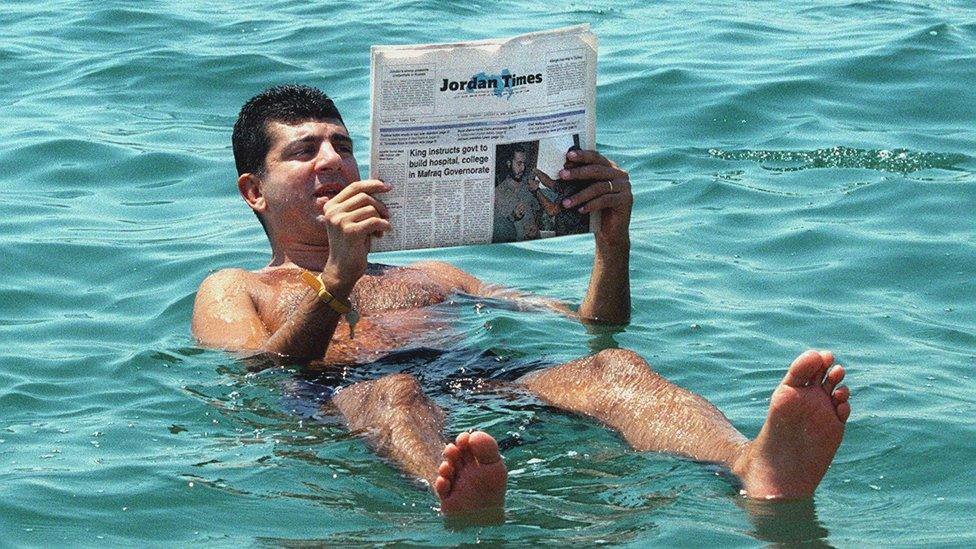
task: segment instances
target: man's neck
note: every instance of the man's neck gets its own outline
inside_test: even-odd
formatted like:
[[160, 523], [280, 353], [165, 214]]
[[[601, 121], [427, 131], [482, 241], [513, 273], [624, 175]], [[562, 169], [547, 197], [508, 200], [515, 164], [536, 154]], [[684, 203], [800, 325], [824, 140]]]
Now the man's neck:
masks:
[[303, 243], [276, 244], [272, 242], [272, 257], [268, 267], [296, 267], [315, 272], [322, 272], [329, 256], [328, 246], [316, 245], [311, 245]]

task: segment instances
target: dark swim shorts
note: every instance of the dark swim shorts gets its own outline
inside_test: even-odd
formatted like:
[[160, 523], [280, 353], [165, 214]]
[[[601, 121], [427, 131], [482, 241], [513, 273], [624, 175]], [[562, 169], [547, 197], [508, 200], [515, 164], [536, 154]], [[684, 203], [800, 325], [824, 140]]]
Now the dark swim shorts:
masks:
[[430, 396], [441, 395], [451, 395], [474, 389], [485, 382], [511, 382], [530, 372], [542, 369], [552, 365], [540, 360], [515, 359], [501, 356], [493, 352], [468, 349], [445, 350], [426, 347], [419, 347], [392, 352], [375, 361], [362, 364], [336, 365], [326, 370], [302, 370], [283, 387], [282, 403], [287, 411], [302, 417], [319, 417], [322, 409], [339, 389], [362, 381], [373, 380], [392, 374], [408, 374], [414, 376], [426, 394]]

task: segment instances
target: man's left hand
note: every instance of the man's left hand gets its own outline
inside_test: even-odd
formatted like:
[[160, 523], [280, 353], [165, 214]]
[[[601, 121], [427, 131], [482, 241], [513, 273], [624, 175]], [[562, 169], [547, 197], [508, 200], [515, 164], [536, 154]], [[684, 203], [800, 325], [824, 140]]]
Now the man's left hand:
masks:
[[564, 169], [559, 172], [559, 178], [564, 181], [588, 184], [581, 191], [563, 201], [561, 205], [565, 208], [575, 208], [582, 213], [601, 212], [601, 221], [596, 234], [597, 245], [629, 245], [629, 225], [633, 202], [633, 197], [628, 173], [596, 151], [575, 150], [567, 152]]

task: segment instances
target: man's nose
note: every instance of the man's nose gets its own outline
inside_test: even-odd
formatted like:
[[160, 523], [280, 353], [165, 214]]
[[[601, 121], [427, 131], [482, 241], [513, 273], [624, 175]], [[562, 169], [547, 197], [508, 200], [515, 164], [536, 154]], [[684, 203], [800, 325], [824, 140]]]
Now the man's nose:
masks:
[[319, 150], [315, 160], [315, 167], [316, 171], [322, 171], [338, 169], [341, 164], [341, 157], [329, 141], [324, 141]]

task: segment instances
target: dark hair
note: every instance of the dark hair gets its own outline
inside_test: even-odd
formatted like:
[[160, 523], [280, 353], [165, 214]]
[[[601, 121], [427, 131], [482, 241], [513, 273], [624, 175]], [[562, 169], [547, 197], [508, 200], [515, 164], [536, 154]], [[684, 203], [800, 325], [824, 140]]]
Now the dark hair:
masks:
[[232, 137], [233, 151], [238, 174], [250, 173], [261, 174], [265, 167], [265, 159], [272, 142], [266, 128], [269, 122], [294, 123], [309, 120], [319, 120], [334, 119], [344, 124], [338, 110], [331, 99], [319, 89], [310, 86], [293, 84], [271, 87], [250, 99], [244, 104], [234, 125]]

